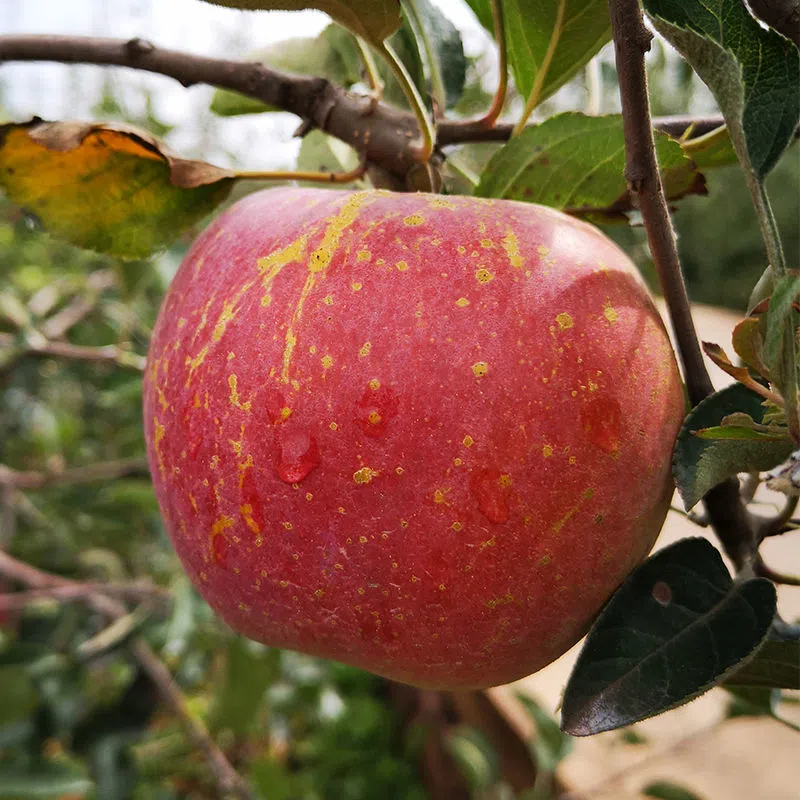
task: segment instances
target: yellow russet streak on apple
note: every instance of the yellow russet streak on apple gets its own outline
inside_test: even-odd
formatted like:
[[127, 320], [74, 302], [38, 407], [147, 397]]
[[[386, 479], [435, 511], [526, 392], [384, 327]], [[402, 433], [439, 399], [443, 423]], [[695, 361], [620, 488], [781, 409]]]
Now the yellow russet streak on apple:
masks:
[[551, 531], [554, 533], [559, 533], [566, 523], [578, 512], [585, 502], [594, 496], [594, 489], [588, 488], [583, 492], [579, 501], [574, 505], [558, 520], [551, 526]]
[[238, 376], [233, 372], [228, 378], [228, 382], [230, 390], [229, 402], [233, 406], [248, 413], [250, 412], [252, 403], [250, 399], [243, 403], [242, 404], [238, 391]]
[[360, 192], [350, 196], [335, 215], [328, 218], [327, 225], [321, 242], [311, 254], [308, 263], [308, 275], [299, 296], [286, 332], [281, 379], [282, 383], [289, 383], [292, 358], [297, 342], [296, 328], [301, 318], [306, 300], [324, 274], [339, 246], [343, 234], [357, 219], [363, 206], [372, 199], [370, 192]]
[[521, 268], [524, 264], [524, 260], [520, 252], [518, 238], [512, 229], [508, 227], [506, 235], [501, 241], [504, 249], [508, 258], [509, 262], [513, 268]]
[[250, 281], [244, 284], [235, 295], [232, 301], [224, 301], [222, 310], [215, 325], [212, 335], [212, 340], [217, 343], [222, 337], [228, 324], [234, 317], [239, 309], [239, 303], [243, 295], [250, 289], [254, 282]]
[[153, 419], [154, 427], [154, 446], [160, 471], [163, 480], [166, 480], [166, 470], [161, 449], [161, 443], [166, 434], [164, 424], [163, 426], [155, 415]]

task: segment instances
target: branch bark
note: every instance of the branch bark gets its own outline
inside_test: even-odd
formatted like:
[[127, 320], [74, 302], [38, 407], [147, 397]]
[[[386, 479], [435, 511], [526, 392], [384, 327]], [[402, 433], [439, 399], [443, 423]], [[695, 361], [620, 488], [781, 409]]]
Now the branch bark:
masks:
[[[714, 391], [703, 360], [678, 257], [677, 244], [659, 174], [651, 125], [645, 66], [645, 54], [649, 50], [652, 34], [645, 28], [639, 0], [609, 0], [609, 5], [616, 58], [626, 144], [626, 161], [625, 174], [632, 195], [638, 200], [652, 256], [667, 305], [682, 364], [690, 402], [694, 406]], [[750, 516], [740, 497], [738, 481], [731, 479], [711, 490], [703, 499], [709, 520], [723, 547], [738, 569], [753, 559], [757, 552], [757, 542]]]
[[[412, 113], [375, 101], [374, 97], [352, 93], [323, 79], [284, 73], [261, 64], [211, 58], [159, 48], [141, 39], [126, 40], [105, 38], [39, 35], [0, 35], [0, 62], [48, 61], [69, 64], [79, 63], [134, 68], [170, 77], [187, 87], [204, 84], [235, 91], [302, 117], [305, 130], [315, 127], [347, 143], [359, 152], [367, 163], [402, 179], [417, 166], [414, 144], [420, 135]], [[437, 144], [439, 148], [471, 142], [504, 141], [509, 140], [513, 125], [499, 124], [487, 128], [484, 119], [470, 120], [440, 120], [437, 125]], [[700, 135], [724, 124], [721, 117], [694, 119], [687, 117], [667, 117], [654, 120], [656, 128], [677, 137], [693, 124], [693, 135]]]
[[34, 490], [57, 484], [80, 484], [103, 480], [110, 480], [133, 475], [145, 476], [150, 474], [146, 458], [136, 457], [115, 461], [98, 463], [56, 472], [30, 471], [18, 471], [0, 463], [0, 485], [23, 490]]
[[[152, 679], [166, 703], [179, 718], [191, 742], [205, 757], [216, 781], [220, 797], [232, 796], [244, 800], [253, 800], [253, 795], [249, 788], [214, 741], [204, 724], [190, 711], [185, 697], [166, 666], [143, 638], [137, 636], [131, 644], [132, 653], [145, 673]], [[56, 587], [72, 587], [76, 592], [83, 588], [82, 584], [45, 572], [18, 560], [0, 550], [0, 575], [34, 589], [44, 590]], [[122, 603], [100, 592], [85, 594], [86, 603], [97, 612], [112, 619], [124, 617], [128, 612]]]

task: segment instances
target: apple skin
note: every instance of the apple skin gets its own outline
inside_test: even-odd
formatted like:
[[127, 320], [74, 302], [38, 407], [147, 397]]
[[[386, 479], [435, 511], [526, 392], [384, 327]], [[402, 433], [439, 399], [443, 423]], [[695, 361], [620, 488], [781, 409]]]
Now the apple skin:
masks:
[[592, 226], [536, 204], [429, 195], [280, 188], [252, 194], [221, 215], [193, 244], [164, 299], [150, 348], [144, 395], [146, 435], [154, 483], [167, 529], [186, 571], [204, 598], [229, 625], [251, 639], [345, 662], [402, 682], [433, 688], [468, 689], [506, 683], [538, 670], [573, 646], [626, 575], [649, 552], [663, 522], [672, 492], [669, 456], [685, 410], [682, 385], [667, 334], [636, 269], [623, 252]]

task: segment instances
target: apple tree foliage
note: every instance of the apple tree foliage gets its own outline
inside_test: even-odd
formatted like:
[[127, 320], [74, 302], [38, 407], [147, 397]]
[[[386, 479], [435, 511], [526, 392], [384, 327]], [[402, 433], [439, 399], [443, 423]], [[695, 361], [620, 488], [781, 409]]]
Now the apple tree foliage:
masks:
[[[208, 787], [209, 772], [173, 718], [158, 716], [154, 685], [125, 653], [137, 636], [152, 641], [213, 733], [264, 797], [424, 797], [424, 790], [409, 765], [420, 739], [388, 741], [397, 731], [390, 711], [375, 699], [377, 680], [348, 669], [226, 638], [171, 561], [142, 465], [138, 405], [141, 361], [158, 303], [190, 234], [231, 195], [258, 176], [173, 154], [158, 137], [152, 117], [136, 127], [121, 121], [43, 121], [39, 118], [0, 126], [0, 186], [25, 217], [3, 205], [0, 262], [11, 283], [0, 287], [0, 364], [4, 409], [0, 425], [4, 518], [1, 545], [18, 559], [77, 580], [124, 582], [143, 573], [172, 592], [170, 609], [159, 593], [132, 592], [141, 602], [109, 630], [101, 617], [51, 599], [24, 611], [0, 595], [0, 685], [0, 797], [143, 796], [134, 787], [170, 774], [172, 797]], [[692, 125], [655, 131], [654, 141], [664, 193], [673, 210], [693, 195], [703, 195], [717, 167], [738, 164], [752, 200], [767, 258], [731, 343], [704, 343], [706, 354], [736, 381], [691, 408], [675, 445], [673, 477], [687, 512], [712, 504], [715, 490], [747, 475], [725, 522], [709, 514], [737, 574], [732, 578], [717, 549], [704, 539], [688, 538], [657, 553], [631, 574], [595, 621], [567, 686], [561, 715], [564, 732], [586, 735], [627, 725], [684, 703], [720, 684], [748, 701], [800, 686], [800, 628], [780, 620], [772, 574], [757, 554], [761, 538], [792, 531], [800, 485], [800, 272], [785, 256], [765, 182], [795, 138], [800, 118], [800, 53], [782, 33], [758, 22], [742, 0], [643, 0], [648, 21], [711, 90], [725, 124], [696, 135]], [[599, 224], [640, 225], [636, 197], [625, 180], [626, 139], [622, 115], [570, 111], [546, 116], [549, 97], [580, 76], [612, 36], [608, 5], [600, 0], [466, 0], [505, 58], [511, 82], [506, 116], [452, 135], [446, 124], [480, 117], [493, 100], [455, 26], [431, 0], [284, 2], [277, 0], [219, 0], [218, 5], [258, 10], [316, 8], [332, 18], [320, 35], [293, 39], [239, 58], [261, 61], [300, 93], [327, 85], [364, 95], [363, 114], [397, 113], [438, 139], [393, 162], [394, 152], [359, 151], [358, 142], [310, 108], [296, 167], [300, 178], [319, 180], [319, 170], [341, 174], [350, 185], [378, 184], [542, 203]], [[210, 108], [217, 115], [266, 114], [299, 108], [279, 92], [248, 91], [213, 73], [213, 65], [192, 79], [218, 86]], [[451, 754], [478, 787], [489, 784], [495, 766], [482, 743], [465, 734], [450, 741]], [[551, 769], [564, 752], [565, 740], [531, 709], [543, 737], [536, 756]], [[786, 498], [774, 519], [750, 504], [753, 484], [764, 480]], [[124, 57], [87, 55], [87, 62], [135, 66], [155, 48], [135, 39]], [[116, 464], [115, 480], [89, 484], [81, 465]], [[7, 51], [0, 36], [0, 60], [52, 58]], [[146, 269], [142, 259], [166, 250], [158, 269]], [[25, 754], [10, 763], [1, 757], [12, 746]], [[142, 67], [175, 75], [169, 65]], [[773, 701], [756, 706], [772, 714]]]

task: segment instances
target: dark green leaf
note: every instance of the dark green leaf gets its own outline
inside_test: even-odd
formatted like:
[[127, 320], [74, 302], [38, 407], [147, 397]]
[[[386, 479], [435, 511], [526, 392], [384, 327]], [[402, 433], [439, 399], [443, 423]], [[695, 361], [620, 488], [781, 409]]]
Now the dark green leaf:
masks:
[[[456, 105], [464, 88], [467, 64], [460, 33], [454, 24], [429, 0], [416, 0], [410, 20], [412, 29], [417, 29], [417, 21], [421, 29], [415, 31], [416, 36], [426, 54], [426, 61], [431, 79], [431, 89], [433, 96], [447, 108], [451, 108]], [[442, 90], [445, 97], [438, 97]]]
[[32, 799], [50, 800], [67, 795], [75, 797], [84, 797], [93, 789], [92, 781], [81, 771], [69, 764], [52, 762], [39, 762], [31, 765], [27, 768], [14, 764], [0, 762], [0, 799], [5, 800], [25, 800]]
[[612, 598], [590, 631], [566, 688], [562, 709], [562, 729], [574, 735], [588, 735], [620, 727], [671, 709], [698, 696], [722, 680], [761, 644], [775, 616], [776, 592], [771, 582], [761, 578], [733, 583], [717, 550], [706, 539], [683, 539], [652, 556], [632, 574]]
[[748, 165], [760, 181], [767, 175], [791, 140], [800, 117], [800, 53], [795, 45], [771, 29], [762, 28], [750, 14], [742, 0], [644, 0], [644, 6], [660, 33], [678, 49], [712, 91], [724, 115], [733, 144], [743, 165]]
[[726, 683], [722, 686], [730, 695], [730, 701], [727, 711], [728, 717], [745, 716], [774, 716], [776, 705], [780, 698], [780, 690], [765, 687], [743, 686], [737, 686]]
[[726, 680], [726, 685], [744, 687], [766, 687], [799, 690], [800, 686], [800, 633], [796, 627], [775, 624], [770, 631], [769, 635], [752, 659], [732, 673]]
[[537, 731], [530, 744], [535, 751], [537, 768], [553, 773], [559, 762], [571, 752], [573, 743], [571, 737], [562, 732], [556, 720], [528, 695], [517, 691], [516, 697], [533, 720]]
[[700, 796], [685, 788], [677, 784], [666, 781], [657, 781], [649, 784], [642, 790], [642, 794], [649, 798], [654, 798], [657, 800], [703, 800]]
[[[480, 183], [474, 193], [479, 196], [534, 202], [565, 210], [571, 213], [590, 215], [602, 212], [613, 216], [632, 208], [624, 175], [625, 145], [622, 117], [618, 115], [591, 117], [572, 111], [554, 116], [537, 126], [531, 126], [495, 153], [482, 173]], [[656, 149], [667, 198], [676, 199], [690, 193], [704, 193], [704, 181], [676, 141], [663, 134], [656, 134]]]
[[718, 426], [727, 415], [736, 412], [746, 413], [757, 423], [762, 423], [764, 412], [761, 397], [737, 382], [705, 399], [689, 413], [678, 436], [673, 457], [673, 473], [677, 487], [687, 510], [692, 508], [709, 490], [731, 476], [744, 472], [769, 470], [786, 459], [793, 449], [791, 440], [766, 441], [730, 440], [707, 440], [694, 435], [693, 431]]
[[[505, 0], [504, 4], [508, 55], [517, 88], [525, 99], [530, 95], [538, 81], [539, 85], [538, 102], [545, 100], [574, 76], [612, 37], [607, 1], [603, 0]], [[490, 3], [486, 0], [466, 0], [489, 33], [494, 34]]]

